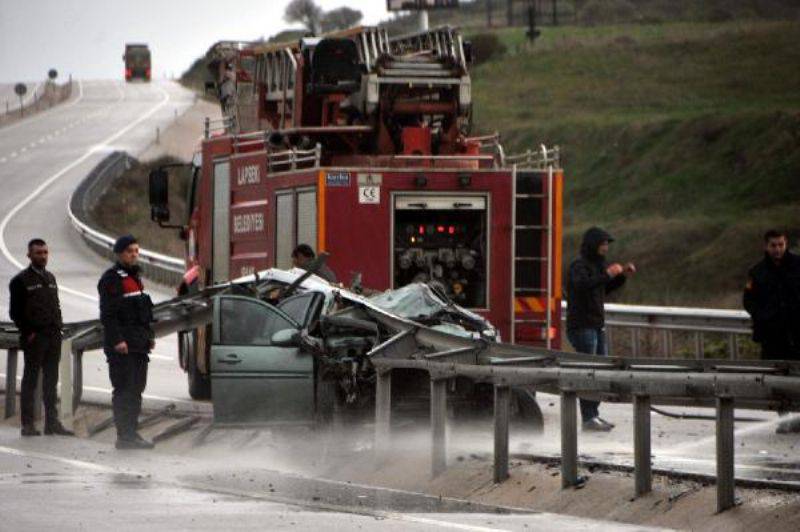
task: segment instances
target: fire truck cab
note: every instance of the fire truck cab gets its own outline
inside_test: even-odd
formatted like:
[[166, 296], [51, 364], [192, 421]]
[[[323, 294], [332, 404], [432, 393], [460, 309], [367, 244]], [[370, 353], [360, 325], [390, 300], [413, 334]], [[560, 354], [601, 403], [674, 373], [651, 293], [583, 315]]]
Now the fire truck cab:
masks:
[[[562, 173], [558, 163], [558, 150], [543, 147], [519, 156], [506, 156], [497, 135], [471, 137], [471, 88], [468, 70], [468, 51], [457, 31], [449, 27], [391, 39], [382, 28], [362, 28], [284, 45], [253, 45], [224, 60], [223, 75], [236, 84], [223, 106], [224, 120], [218, 126], [209, 122], [191, 188], [190, 217], [183, 232], [186, 238], [187, 287], [224, 282], [271, 267], [290, 268], [292, 250], [301, 242], [329, 255], [328, 264], [342, 282], [380, 291], [416, 282], [438, 283], [452, 301], [485, 317], [496, 327], [502, 340], [556, 348], [560, 346]], [[193, 397], [206, 396], [209, 361], [205, 330], [182, 334], [181, 353]], [[153, 219], [163, 224], [170, 219], [165, 191], [165, 175], [150, 176]]]

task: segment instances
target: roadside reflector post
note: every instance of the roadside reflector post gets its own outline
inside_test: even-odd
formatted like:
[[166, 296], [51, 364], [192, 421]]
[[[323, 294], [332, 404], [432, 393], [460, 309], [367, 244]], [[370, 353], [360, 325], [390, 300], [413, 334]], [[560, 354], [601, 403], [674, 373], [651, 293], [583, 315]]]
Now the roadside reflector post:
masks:
[[509, 386], [501, 385], [494, 385], [494, 483], [501, 483], [509, 477], [509, 428], [510, 406], [510, 390]]
[[717, 397], [716, 402], [716, 451], [717, 473], [717, 511], [721, 512], [733, 507], [735, 502], [734, 439], [734, 402], [732, 397]]
[[444, 472], [446, 468], [446, 401], [447, 379], [438, 377], [431, 375], [431, 397], [430, 401], [431, 411], [432, 463], [432, 476], [435, 477]]
[[59, 372], [60, 390], [61, 409], [60, 418], [65, 427], [71, 430], [73, 427], [74, 414], [73, 403], [74, 398], [73, 389], [73, 373], [72, 348], [73, 342], [71, 338], [62, 340]]
[[651, 400], [648, 395], [635, 395], [633, 399], [634, 421], [634, 460], [635, 482], [635, 495], [639, 497], [652, 492], [651, 440], [651, 414], [650, 410]]
[[16, 382], [18, 355], [18, 349], [8, 349], [7, 356], [5, 393], [4, 416], [7, 419], [14, 416], [16, 413]]
[[376, 412], [375, 439], [376, 459], [380, 461], [384, 459], [388, 453], [390, 445], [391, 403], [391, 369], [379, 368], [376, 373]]
[[577, 394], [573, 391], [561, 391], [561, 464], [562, 488], [565, 488], [577, 485], [578, 481], [577, 466]]

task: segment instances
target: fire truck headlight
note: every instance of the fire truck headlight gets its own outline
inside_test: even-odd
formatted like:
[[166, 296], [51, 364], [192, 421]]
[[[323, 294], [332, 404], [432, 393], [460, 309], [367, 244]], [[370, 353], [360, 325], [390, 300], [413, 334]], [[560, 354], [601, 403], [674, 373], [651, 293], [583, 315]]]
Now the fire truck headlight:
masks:
[[422, 175], [419, 175], [414, 178], [414, 183], [415, 187], [420, 188], [424, 188], [426, 187], [428, 182], [427, 177]]
[[458, 177], [458, 182], [460, 187], [463, 188], [469, 188], [471, 185], [471, 175], [469, 174], [460, 174]]

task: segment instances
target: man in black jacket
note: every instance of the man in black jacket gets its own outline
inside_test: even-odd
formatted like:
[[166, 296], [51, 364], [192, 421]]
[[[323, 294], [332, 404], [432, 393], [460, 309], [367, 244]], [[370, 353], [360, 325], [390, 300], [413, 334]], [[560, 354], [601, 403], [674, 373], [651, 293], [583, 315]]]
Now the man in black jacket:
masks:
[[29, 241], [28, 248], [29, 266], [10, 281], [10, 316], [20, 332], [20, 343], [24, 351], [24, 368], [21, 389], [21, 435], [26, 436], [37, 436], [41, 434], [34, 425], [34, 395], [40, 372], [42, 372], [42, 392], [45, 409], [45, 434], [74, 435], [71, 431], [65, 429], [58, 419], [56, 388], [58, 384], [63, 324], [56, 280], [53, 274], [46, 270], [49, 253], [47, 244], [39, 238]]
[[[579, 257], [569, 267], [567, 283], [567, 337], [577, 352], [606, 356], [608, 351], [605, 332], [604, 306], [606, 294], [621, 287], [626, 282], [626, 276], [635, 273], [635, 266], [630, 262], [624, 267], [619, 263], [608, 264], [605, 258], [610, 244], [613, 240], [607, 232], [597, 227], [591, 227], [584, 235]], [[583, 431], [610, 431], [615, 426], [599, 417], [599, 401], [580, 399], [580, 405]]]
[[[762, 358], [766, 360], [800, 360], [800, 257], [788, 251], [789, 238], [787, 232], [771, 230], [764, 235], [764, 258], [750, 269], [743, 297], [743, 303], [746, 310], [751, 316], [753, 324], [753, 340], [762, 345]], [[785, 420], [778, 425], [776, 432], [780, 434], [800, 432], [800, 419], [795, 418]]]
[[153, 449], [153, 443], [142, 438], [138, 433], [138, 419], [141, 409], [142, 394], [146, 386], [149, 353], [154, 346], [154, 335], [151, 324], [153, 318], [151, 299], [144, 291], [137, 264], [139, 249], [136, 239], [129, 234], [116, 240], [114, 249], [119, 261], [104, 273], [97, 286], [100, 299], [100, 317], [104, 330], [104, 349], [108, 362], [110, 379], [113, 387], [112, 404], [117, 436], [116, 449]]
[[788, 235], [783, 231], [770, 230], [764, 236], [765, 253], [762, 260], [750, 269], [743, 297], [743, 303], [753, 322], [753, 340], [762, 345], [762, 359], [773, 360], [800, 360], [800, 257], [788, 251]]

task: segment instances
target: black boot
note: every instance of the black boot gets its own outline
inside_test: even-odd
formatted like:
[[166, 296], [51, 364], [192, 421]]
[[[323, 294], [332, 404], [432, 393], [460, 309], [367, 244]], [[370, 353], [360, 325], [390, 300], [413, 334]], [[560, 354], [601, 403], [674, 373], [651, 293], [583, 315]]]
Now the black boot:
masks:
[[53, 435], [74, 436], [74, 432], [65, 428], [60, 421], [56, 420], [55, 421], [49, 422], [45, 424], [44, 434], [49, 435]]
[[41, 432], [36, 429], [35, 425], [23, 425], [21, 429], [21, 435], [25, 437], [34, 436], [40, 436]]

